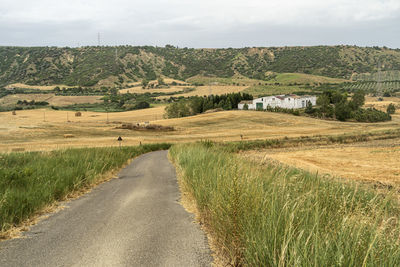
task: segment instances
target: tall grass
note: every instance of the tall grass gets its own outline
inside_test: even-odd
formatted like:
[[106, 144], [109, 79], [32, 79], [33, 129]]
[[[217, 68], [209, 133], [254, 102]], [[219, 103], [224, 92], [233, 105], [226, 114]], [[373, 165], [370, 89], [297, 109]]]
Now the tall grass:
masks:
[[6, 231], [12, 227], [19, 224], [40, 210], [45, 206], [55, 201], [64, 199], [68, 194], [91, 184], [95, 183], [100, 179], [102, 174], [120, 167], [129, 159], [147, 152], [169, 148], [169, 144], [154, 144], [135, 147], [90, 148], [80, 149], [72, 149], [49, 152], [36, 152], [20, 153], [0, 154], [0, 232]]
[[380, 194], [359, 184], [324, 178], [299, 170], [278, 165], [264, 166], [241, 158], [231, 153], [225, 152], [209, 143], [173, 146], [170, 150], [170, 155], [182, 170], [183, 175], [182, 179], [184, 187], [195, 199], [202, 218], [208, 226], [223, 253], [233, 265], [262, 266], [400, 266], [400, 207], [393, 196]]
[[391, 129], [393, 130], [388, 130], [364, 133], [333, 135], [322, 135], [308, 136], [274, 139], [257, 140], [241, 141], [221, 143], [214, 143], [222, 149], [230, 152], [234, 152], [267, 148], [275, 148], [294, 147], [308, 145], [316, 145], [339, 144], [345, 144], [363, 142], [374, 140], [382, 140], [400, 138], [400, 129]]

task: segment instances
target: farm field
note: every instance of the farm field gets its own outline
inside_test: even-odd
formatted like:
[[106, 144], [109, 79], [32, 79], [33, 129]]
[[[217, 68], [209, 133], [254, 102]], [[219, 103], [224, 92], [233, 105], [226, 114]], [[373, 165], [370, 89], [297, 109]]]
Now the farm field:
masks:
[[98, 103], [102, 102], [101, 97], [103, 96], [57, 96], [54, 94], [11, 94], [13, 95], [8, 95], [0, 99], [0, 105], [4, 105], [4, 106], [17, 104], [17, 100], [25, 100], [29, 101], [33, 100], [38, 101], [45, 101], [49, 103], [49, 105], [59, 106], [63, 106], [75, 104], [90, 103]]
[[250, 85], [269, 84], [280, 83], [285, 84], [294, 83], [301, 84], [332, 83], [340, 83], [348, 81], [348, 80], [343, 79], [326, 77], [322, 76], [308, 74], [298, 73], [266, 73], [272, 77], [268, 81], [262, 80], [252, 79], [240, 75], [236, 75], [230, 78], [211, 77], [207, 77], [199, 75], [187, 79], [187, 82], [194, 83], [201, 83], [205, 85], [212, 84], [225, 84], [229, 85], [235, 83], [235, 84], [239, 83], [241, 85]]
[[[182, 96], [184, 97], [197, 96], [212, 95], [210, 94], [219, 95], [233, 93], [241, 92], [245, 90], [248, 86], [239, 86], [219, 85], [212, 85], [208, 86], [197, 86], [194, 91], [192, 91], [185, 93], [175, 94], [174, 97], [178, 97]], [[168, 98], [171, 96], [159, 96], [158, 99], [163, 99]]]
[[256, 151], [247, 151], [242, 154], [244, 156], [260, 162], [270, 162], [270, 160], [275, 160], [285, 164], [306, 170], [314, 173], [318, 172], [319, 174], [368, 181], [378, 182], [400, 186], [400, 167], [398, 159], [400, 158], [400, 139], [390, 139], [388, 140], [376, 140], [363, 143], [348, 145], [336, 145], [287, 149], [272, 149]]
[[59, 88], [66, 87], [70, 88], [72, 87], [76, 87], [76, 86], [58, 85], [48, 85], [44, 86], [38, 85], [30, 85], [19, 83], [13, 83], [15, 84], [10, 84], [5, 88], [13, 88], [30, 89], [37, 89], [46, 91], [47, 90], [52, 90], [56, 87], [61, 87]]
[[309, 74], [299, 73], [277, 73], [275, 78], [272, 79], [267, 82], [273, 83], [277, 82], [285, 84], [294, 83], [301, 84], [305, 84], [332, 83], [340, 83], [347, 82], [348, 80], [337, 78], [332, 78], [328, 77]]
[[378, 83], [375, 81], [359, 82], [351, 84], [344, 86], [345, 89], [354, 90], [363, 90], [367, 92], [376, 90], [389, 91], [399, 90], [400, 88], [400, 82], [399, 80], [397, 81], [384, 81], [380, 83]]
[[393, 103], [396, 107], [396, 109], [400, 110], [400, 97], [382, 97], [383, 100], [381, 101], [378, 100], [378, 97], [373, 97], [367, 96], [365, 99], [365, 107], [373, 107], [380, 110], [385, 111], [386, 111], [387, 108], [389, 104]]
[[141, 85], [140, 86], [136, 86], [124, 89], [119, 90], [119, 93], [123, 94], [128, 93], [135, 93], [139, 94], [150, 93], [170, 93], [183, 91], [185, 89], [190, 88], [192, 87], [184, 86], [171, 86], [168, 88], [161, 88], [147, 89], [143, 89]]
[[268, 85], [257, 85], [251, 86], [244, 90], [244, 92], [252, 95], [255, 97], [259, 97], [263, 96], [272, 95], [289, 94], [299, 92], [310, 92], [311, 95], [311, 90], [308, 90], [303, 88], [299, 86], [277, 85], [271, 84], [266, 84]]
[[[372, 124], [320, 120], [306, 117], [297, 117], [292, 115], [275, 113], [250, 111], [223, 111], [182, 118], [168, 119], [163, 118], [165, 106], [133, 111], [109, 113], [89, 112], [82, 112], [82, 117], [75, 117], [74, 112], [43, 109], [18, 111], [15, 116], [8, 112], [0, 112], [0, 137], [2, 141], [0, 145], [0, 151], [4, 152], [16, 150], [52, 150], [65, 147], [80, 147], [117, 146], [116, 137], [123, 136], [123, 145], [136, 145], [140, 143], [171, 142], [190, 142], [198, 140], [229, 141], [267, 139], [319, 135], [336, 135], [346, 133], [359, 133], [392, 129], [398, 129], [400, 125], [400, 115], [394, 115], [392, 121]], [[115, 129], [123, 123], [146, 123], [175, 127], [175, 131], [137, 131], [122, 129]], [[64, 138], [64, 134], [71, 134], [72, 138]]]

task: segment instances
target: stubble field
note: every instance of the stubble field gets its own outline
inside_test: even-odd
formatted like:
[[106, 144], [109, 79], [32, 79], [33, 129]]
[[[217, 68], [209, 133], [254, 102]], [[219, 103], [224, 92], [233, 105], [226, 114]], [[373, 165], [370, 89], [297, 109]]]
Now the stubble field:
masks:
[[[140, 143], [171, 142], [190, 142], [198, 140], [230, 141], [266, 139], [319, 135], [337, 135], [345, 133], [350, 133], [354, 134], [392, 129], [398, 129], [400, 125], [400, 119], [398, 115], [394, 116], [392, 121], [372, 124], [347, 122], [329, 121], [277, 113], [250, 111], [225, 111], [198, 115], [191, 117], [172, 119], [163, 119], [165, 106], [135, 111], [110, 113], [82, 112], [82, 117], [75, 117], [72, 111], [60, 111], [45, 109], [17, 111], [15, 116], [10, 112], [0, 112], [0, 151], [4, 152], [16, 150], [50, 150], [66, 147], [117, 146], [116, 137], [123, 136], [123, 145], [136, 145]], [[138, 131], [122, 129], [115, 129], [123, 123], [148, 123], [174, 127], [175, 131]], [[64, 138], [66, 134], [71, 136]]]
[[102, 96], [57, 96], [54, 94], [13, 94], [0, 98], [0, 105], [4, 106], [13, 105], [17, 104], [18, 100], [36, 101], [45, 101], [49, 103], [49, 105], [60, 106], [65, 106], [74, 104], [93, 103], [98, 103], [102, 102]]
[[325, 175], [366, 181], [377, 182], [398, 186], [400, 185], [400, 166], [399, 162], [400, 154], [400, 139], [390, 139], [388, 140], [377, 140], [363, 143], [347, 145], [335, 145], [311, 147], [278, 149], [268, 149], [256, 151], [247, 151], [241, 154], [244, 156], [262, 163], [270, 163], [271, 161], [276, 161], [314, 173]]

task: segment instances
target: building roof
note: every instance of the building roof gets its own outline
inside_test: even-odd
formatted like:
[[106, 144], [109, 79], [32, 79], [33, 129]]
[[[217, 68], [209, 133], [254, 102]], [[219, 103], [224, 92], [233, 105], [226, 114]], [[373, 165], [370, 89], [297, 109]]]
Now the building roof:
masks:
[[251, 101], [242, 101], [238, 104], [252, 104], [254, 103], [250, 100]]

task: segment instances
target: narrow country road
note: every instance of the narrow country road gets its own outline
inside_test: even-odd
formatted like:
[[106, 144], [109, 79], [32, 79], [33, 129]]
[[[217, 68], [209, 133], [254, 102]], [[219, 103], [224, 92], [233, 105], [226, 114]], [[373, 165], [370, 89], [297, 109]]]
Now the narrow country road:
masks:
[[97, 187], [91, 192], [74, 201], [68, 203], [66, 208], [35, 225], [21, 238], [0, 242], [0, 266], [210, 266], [212, 260], [206, 237], [197, 224], [193, 222], [193, 216], [185, 211], [179, 203], [179, 192], [174, 168], [167, 159], [167, 151], [159, 151], [146, 154], [137, 158], [127, 167], [120, 172], [119, 179], [114, 179]]

